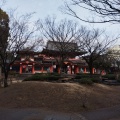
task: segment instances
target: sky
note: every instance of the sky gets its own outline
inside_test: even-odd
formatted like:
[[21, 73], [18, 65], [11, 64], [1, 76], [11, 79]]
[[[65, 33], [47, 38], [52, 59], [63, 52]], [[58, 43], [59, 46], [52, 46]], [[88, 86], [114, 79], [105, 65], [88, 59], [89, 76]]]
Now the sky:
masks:
[[[119, 24], [91, 24], [85, 23], [76, 19], [73, 17], [63, 13], [60, 11], [59, 7], [64, 6], [64, 1], [66, 0], [6, 0], [6, 2], [2, 7], [2, 9], [8, 12], [11, 9], [16, 9], [17, 13], [21, 15], [22, 14], [30, 13], [35, 12], [35, 14], [34, 14], [32, 19], [34, 20], [41, 19], [46, 19], [44, 18], [48, 16], [48, 15], [52, 17], [53, 16], [57, 16], [55, 17], [59, 20], [66, 18], [71, 20], [76, 21], [81, 25], [89, 27], [89, 28], [92, 27], [103, 29], [106, 29], [107, 33], [112, 36], [119, 34], [120, 29]], [[86, 13], [84, 10], [76, 9], [78, 8], [74, 9], [78, 12], [79, 12], [79, 15], [84, 16], [84, 15], [89, 16], [91, 16], [90, 13]], [[120, 41], [116, 42], [120, 44]], [[67, 0], [69, 1], [71, 0]]]
[[6, 0], [6, 2], [4, 6], [3, 5], [3, 9], [9, 11], [10, 8], [14, 9], [17, 8], [18, 13], [22, 14], [35, 12], [34, 18], [37, 19], [43, 19], [49, 15], [52, 16], [56, 16], [60, 18], [64, 18], [66, 16], [64, 15], [60, 12], [59, 7], [63, 5], [64, 4], [64, 0]]

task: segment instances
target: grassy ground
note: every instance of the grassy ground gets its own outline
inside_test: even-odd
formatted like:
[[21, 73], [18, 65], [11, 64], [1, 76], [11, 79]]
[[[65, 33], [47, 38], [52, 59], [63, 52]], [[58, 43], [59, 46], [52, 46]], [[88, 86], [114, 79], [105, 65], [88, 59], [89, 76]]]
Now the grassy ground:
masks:
[[[95, 84], [91, 86], [82, 85], [75, 83], [59, 83], [39, 82], [23, 82], [21, 83], [17, 83], [10, 86], [6, 88], [0, 88], [0, 107], [9, 108], [40, 108], [50, 110], [55, 110], [65, 112], [80, 112], [80, 111], [96, 109], [108, 107], [117, 105], [119, 104], [120, 106], [120, 86], [109, 86], [101, 84]], [[85, 105], [86, 108], [82, 107]]]

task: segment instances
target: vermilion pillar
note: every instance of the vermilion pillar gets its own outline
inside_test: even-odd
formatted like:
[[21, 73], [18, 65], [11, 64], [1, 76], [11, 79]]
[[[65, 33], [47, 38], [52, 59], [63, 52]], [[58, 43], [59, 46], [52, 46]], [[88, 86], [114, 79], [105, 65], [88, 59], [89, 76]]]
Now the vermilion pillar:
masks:
[[53, 70], [53, 66], [50, 67], [50, 71], [52, 74]]
[[58, 72], [60, 75], [60, 67], [58, 67]]
[[86, 73], [86, 68], [84, 68], [84, 73]]
[[75, 68], [75, 74], [78, 73], [79, 73], [79, 67], [77, 65]]
[[20, 63], [20, 74], [22, 74], [22, 63]]
[[69, 69], [71, 75], [72, 73], [72, 67], [70, 65]]
[[93, 67], [92, 70], [93, 75], [95, 72]]
[[34, 75], [34, 63], [32, 66], [32, 72]]

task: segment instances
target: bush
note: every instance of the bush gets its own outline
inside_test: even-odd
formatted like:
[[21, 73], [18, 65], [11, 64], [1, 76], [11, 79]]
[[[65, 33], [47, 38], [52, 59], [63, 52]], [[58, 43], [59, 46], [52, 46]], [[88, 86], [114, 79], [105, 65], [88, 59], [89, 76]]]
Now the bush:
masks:
[[56, 81], [60, 78], [60, 74], [56, 73], [49, 73], [45, 76], [47, 76], [47, 80], [50, 81]]
[[118, 79], [117, 82], [120, 83], [120, 79]]
[[108, 74], [101, 77], [104, 78], [102, 79], [107, 78], [108, 80], [112, 80], [116, 79], [116, 78], [115, 74]]
[[49, 75], [56, 76], [60, 76], [60, 74], [58, 73], [53, 73], [55, 72], [51, 73], [46, 73]]
[[79, 75], [76, 75], [75, 78], [76, 79], [80, 79], [83, 78]]
[[75, 79], [88, 78], [90, 77], [90, 74], [84, 74], [86, 73], [81, 74], [83, 73], [78, 73], [77, 75], [76, 73]]
[[37, 73], [33, 75], [32, 76], [25, 79], [23, 80], [26, 81], [55, 81], [59, 79], [60, 77], [61, 76], [57, 74], [47, 73]]
[[19, 74], [15, 71], [11, 71], [10, 70], [9, 75], [16, 76]]
[[77, 73], [75, 79], [88, 78], [93, 78], [93, 81], [97, 81], [94, 79], [98, 79], [99, 80], [100, 75], [98, 74], [92, 74], [94, 75], [86, 74], [87, 73], [82, 74], [78, 73], [78, 75]]
[[97, 83], [101, 82], [100, 81], [100, 78], [96, 77], [93, 77], [91, 78], [92, 82]]
[[93, 80], [92, 82], [91, 78], [83, 78], [81, 79], [75, 79], [75, 82], [77, 82], [81, 84], [93, 85], [91, 84], [93, 84]]
[[56, 81], [61, 77], [57, 76], [47, 76], [47, 80], [50, 81]]
[[24, 81], [43, 81], [47, 79], [47, 76], [34, 75], [30, 77], [24, 79]]

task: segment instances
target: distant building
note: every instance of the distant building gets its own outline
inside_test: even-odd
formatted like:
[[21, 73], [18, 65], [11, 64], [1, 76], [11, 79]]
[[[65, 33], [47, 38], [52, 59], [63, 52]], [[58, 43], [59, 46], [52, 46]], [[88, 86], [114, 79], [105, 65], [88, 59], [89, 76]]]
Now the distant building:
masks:
[[[63, 72], [64, 72], [68, 73], [67, 71], [68, 71], [68, 67], [71, 72], [69, 72], [69, 73], [73, 74], [71, 73], [76, 73], [77, 70], [75, 70], [79, 68], [76, 67], [77, 63], [76, 62], [76, 66], [72, 61], [69, 60], [74, 60], [78, 61], [78, 60], [74, 58], [77, 56], [79, 56], [86, 53], [87, 52], [80, 51], [78, 48], [77, 43], [72, 42], [68, 42], [64, 41], [65, 42], [53, 41], [48, 41], [45, 49], [43, 49], [42, 54], [55, 58], [56, 62], [55, 65], [56, 63], [56, 71], [58, 71], [58, 73]], [[80, 58], [78, 63], [78, 65], [80, 61], [81, 63]]]
[[[33, 73], [31, 74], [38, 73], [47, 73], [48, 71], [52, 73], [53, 72], [59, 72], [59, 69], [57, 68], [56, 61], [54, 58], [55, 57], [50, 57], [49, 55], [49, 57], [45, 55], [40, 53], [41, 52], [27, 51], [21, 51], [19, 57], [11, 67], [10, 66], [11, 71], [13, 71], [17, 72], [21, 74], [28, 73]], [[66, 73], [71, 74], [75, 74], [81, 72], [86, 73], [87, 67], [87, 65], [85, 61], [80, 59], [71, 58], [69, 59], [64, 62], [65, 66], [67, 69]]]
[[[75, 43], [68, 43], [64, 42], [64, 45], [62, 42], [58, 42], [48, 41], [46, 48], [41, 52], [36, 52], [25, 49], [27, 50], [21, 50], [18, 59], [13, 63], [15, 64], [11, 65], [10, 70], [13, 71], [17, 72], [21, 74], [28, 73], [34, 74], [37, 73], [44, 73], [51, 72], [49, 73], [55, 72], [59, 73], [61, 72], [61, 68], [57, 62], [58, 59], [59, 62], [60, 56], [61, 54], [66, 56], [64, 57], [66, 57], [63, 62], [63, 66], [64, 72], [68, 74], [85, 73], [89, 73], [89, 71], [87, 63], [81, 58], [77, 58], [75, 57], [86, 53], [86, 52], [79, 50], [77, 44]], [[96, 71], [95, 67], [94, 69], [93, 67], [93, 73], [97, 72]], [[59, 49], [59, 47], [63, 47], [63, 49]], [[57, 60], [55, 59], [57, 58]]]
[[71, 42], [64, 42], [52, 41], [48, 41], [46, 47], [46, 49], [51, 50], [60, 51], [64, 50], [62, 51], [77, 51], [78, 49], [77, 43]]
[[[85, 73], [87, 72], [87, 65], [85, 61], [81, 59], [78, 58], [78, 59], [75, 58], [76, 56], [84, 54], [86, 52], [78, 51], [78, 47], [76, 43], [57, 42], [49, 41], [48, 42], [45, 50], [44, 48], [42, 52], [36, 52], [25, 49], [27, 50], [21, 50], [18, 58], [11, 67], [10, 66], [11, 71], [15, 71], [21, 73], [19, 74], [28, 73], [33, 73], [31, 74], [38, 73], [56, 72], [60, 73], [60, 67], [57, 62], [56, 57], [57, 57], [59, 61], [60, 58], [58, 57], [62, 54], [63, 56], [64, 54], [66, 58], [64, 59], [63, 64], [64, 72], [66, 72], [68, 74], [74, 74], [82, 72]], [[59, 49], [60, 48], [62, 49]]]

